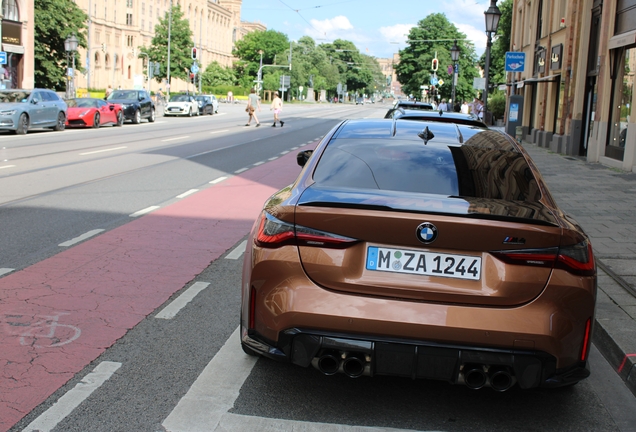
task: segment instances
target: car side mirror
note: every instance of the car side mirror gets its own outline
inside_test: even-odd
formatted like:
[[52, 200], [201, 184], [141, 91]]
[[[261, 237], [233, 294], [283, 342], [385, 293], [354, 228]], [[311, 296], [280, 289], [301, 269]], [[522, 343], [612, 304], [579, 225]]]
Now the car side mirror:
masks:
[[33, 104], [37, 104], [39, 101], [36, 99], [32, 99], [31, 102]]
[[313, 154], [313, 150], [304, 150], [306, 151], [302, 151], [297, 154], [297, 162], [299, 166], [304, 167], [308, 160], [311, 156]]

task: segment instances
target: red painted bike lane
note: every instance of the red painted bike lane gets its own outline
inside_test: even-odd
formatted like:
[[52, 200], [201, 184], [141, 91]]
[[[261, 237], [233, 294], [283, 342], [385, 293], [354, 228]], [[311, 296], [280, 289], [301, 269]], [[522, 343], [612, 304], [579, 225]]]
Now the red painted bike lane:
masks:
[[29, 267], [0, 279], [0, 431], [6, 431], [112, 345], [116, 341], [200, 273], [213, 261], [235, 244], [249, 231], [265, 200], [276, 191], [294, 181], [300, 171], [293, 152], [272, 162], [261, 165], [166, 207], [103, 234]]

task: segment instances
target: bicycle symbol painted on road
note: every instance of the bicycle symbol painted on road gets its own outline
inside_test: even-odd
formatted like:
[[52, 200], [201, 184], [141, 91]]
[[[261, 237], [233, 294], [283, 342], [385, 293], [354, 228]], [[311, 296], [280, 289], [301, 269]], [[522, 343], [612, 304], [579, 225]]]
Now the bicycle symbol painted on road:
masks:
[[63, 312], [59, 312], [55, 315], [35, 315], [5, 314], [1, 317], [4, 325], [5, 333], [13, 336], [17, 336], [21, 345], [37, 348], [46, 348], [63, 346], [72, 342], [79, 338], [81, 331], [78, 327], [68, 324], [60, 324], [59, 321], [61, 316], [70, 314]]

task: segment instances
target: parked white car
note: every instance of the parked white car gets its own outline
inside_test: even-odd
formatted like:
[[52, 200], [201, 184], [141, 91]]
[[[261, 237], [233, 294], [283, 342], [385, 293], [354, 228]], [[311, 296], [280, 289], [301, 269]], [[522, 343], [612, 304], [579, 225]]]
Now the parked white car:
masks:
[[164, 116], [183, 115], [193, 116], [194, 115], [199, 115], [199, 107], [198, 103], [192, 95], [184, 94], [177, 94], [171, 96], [169, 102], [165, 105], [164, 112]]

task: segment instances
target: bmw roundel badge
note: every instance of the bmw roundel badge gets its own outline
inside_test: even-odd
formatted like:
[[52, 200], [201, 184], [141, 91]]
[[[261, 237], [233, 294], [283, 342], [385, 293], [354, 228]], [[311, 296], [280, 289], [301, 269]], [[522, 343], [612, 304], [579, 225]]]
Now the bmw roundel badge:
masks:
[[423, 243], [428, 244], [434, 242], [436, 239], [438, 234], [438, 230], [436, 226], [431, 223], [426, 222], [421, 224], [417, 227], [416, 234], [417, 238]]

